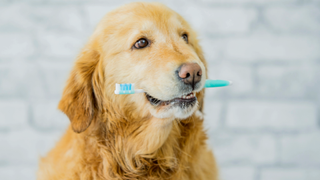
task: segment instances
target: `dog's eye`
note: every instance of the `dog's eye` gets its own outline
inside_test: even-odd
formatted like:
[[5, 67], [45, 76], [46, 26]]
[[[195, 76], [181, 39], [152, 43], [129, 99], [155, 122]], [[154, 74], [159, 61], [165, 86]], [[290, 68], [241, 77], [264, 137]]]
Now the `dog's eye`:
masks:
[[136, 49], [140, 49], [146, 47], [149, 43], [147, 39], [143, 38], [139, 39], [134, 45], [134, 46]]
[[187, 34], [183, 34], [182, 37], [188, 44], [188, 35]]

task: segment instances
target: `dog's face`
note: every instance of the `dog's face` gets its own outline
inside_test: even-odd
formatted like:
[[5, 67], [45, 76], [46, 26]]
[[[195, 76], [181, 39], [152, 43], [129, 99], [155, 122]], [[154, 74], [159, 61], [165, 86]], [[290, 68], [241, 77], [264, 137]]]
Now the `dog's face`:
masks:
[[[146, 90], [145, 94], [128, 95], [127, 98], [137, 106], [147, 110], [154, 116], [160, 118], [178, 118], [182, 119], [191, 115], [197, 109], [197, 100], [194, 95], [202, 89], [206, 78], [206, 70], [203, 62], [198, 55], [195, 49], [197, 45], [196, 35], [187, 23], [178, 14], [164, 6], [160, 5], [152, 5], [141, 7], [139, 4], [126, 7], [123, 11], [131, 12], [127, 13], [116, 11], [107, 16], [105, 24], [102, 22], [99, 27], [109, 34], [109, 24], [116, 24], [111, 28], [115, 30], [110, 34], [105, 42], [104, 51], [111, 51], [114, 53], [104, 58], [105, 64], [105, 79], [112, 77], [114, 82], [119, 83], [134, 83], [136, 88]], [[116, 85], [111, 84], [112, 88]]]
[[[97, 61], [87, 60], [78, 60], [79, 64], [88, 68], [88, 66], [95, 68], [90, 70], [94, 79], [90, 82], [92, 85], [93, 95], [96, 100], [92, 104], [84, 103], [86, 107], [91, 106], [103, 109], [104, 102], [111, 102], [115, 106], [126, 108], [130, 106], [131, 113], [141, 114], [141, 116], [153, 116], [158, 118], [181, 119], [187, 118], [198, 109], [198, 97], [204, 85], [206, 77], [206, 63], [203, 57], [201, 49], [198, 44], [196, 34], [182, 17], [170, 9], [160, 4], [152, 3], [145, 4], [139, 3], [131, 3], [107, 14], [105, 18], [101, 21], [84, 51], [88, 53], [84, 53], [78, 58], [93, 58]], [[114, 95], [115, 83], [135, 83], [135, 88], [145, 90], [145, 93], [129, 95]], [[95, 115], [88, 109], [91, 118]], [[89, 65], [83, 65], [88, 61], [93, 63]], [[78, 75], [74, 72], [74, 76], [79, 79]], [[101, 82], [104, 87], [98, 87]], [[90, 78], [88, 74], [82, 75]]]

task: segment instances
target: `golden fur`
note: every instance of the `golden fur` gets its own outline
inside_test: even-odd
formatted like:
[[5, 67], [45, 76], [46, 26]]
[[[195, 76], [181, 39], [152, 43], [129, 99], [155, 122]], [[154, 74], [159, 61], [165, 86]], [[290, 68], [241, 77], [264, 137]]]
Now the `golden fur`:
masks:
[[[101, 21], [87, 44], [78, 57], [62, 96], [59, 107], [70, 119], [71, 124], [66, 133], [53, 149], [41, 160], [38, 175], [38, 180], [89, 180], [130, 179], [153, 180], [161, 179], [180, 180], [217, 180], [217, 169], [213, 155], [206, 145], [207, 136], [203, 129], [203, 120], [201, 116], [203, 103], [204, 90], [200, 88], [197, 92], [198, 105], [186, 111], [187, 115], [177, 110], [170, 111], [164, 107], [154, 108], [147, 100], [144, 93], [129, 95], [114, 95], [115, 83], [135, 83], [136, 87], [142, 88], [152, 95], [165, 100], [172, 99], [179, 91], [174, 85], [174, 79], [172, 81], [173, 69], [186, 62], [198, 63], [203, 71], [203, 82], [206, 77], [206, 63], [204, 58], [195, 33], [180, 15], [163, 5], [156, 3], [132, 3], [121, 7], [107, 14]], [[148, 37], [152, 42], [150, 47], [142, 49], [132, 49], [132, 45], [141, 37]], [[189, 44], [181, 38], [181, 33], [187, 33], [189, 37]]]

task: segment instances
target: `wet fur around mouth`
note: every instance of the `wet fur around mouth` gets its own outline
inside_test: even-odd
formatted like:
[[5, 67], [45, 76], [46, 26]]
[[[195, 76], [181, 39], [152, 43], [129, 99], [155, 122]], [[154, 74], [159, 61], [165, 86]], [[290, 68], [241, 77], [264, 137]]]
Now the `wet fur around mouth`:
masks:
[[150, 103], [152, 105], [155, 107], [162, 106], [167, 106], [171, 104], [173, 108], [173, 106], [179, 106], [182, 108], [187, 108], [191, 106], [194, 106], [197, 102], [197, 98], [194, 92], [197, 92], [201, 87], [201, 83], [197, 83], [194, 88], [190, 86], [185, 84], [181, 79], [175, 79], [177, 80], [177, 84], [176, 85], [180, 90], [181, 94], [185, 94], [190, 95], [188, 94], [194, 93], [194, 97], [190, 99], [184, 99], [180, 97], [177, 97], [170, 100], [161, 100], [156, 98], [145, 92], [145, 95], [147, 99]]
[[[147, 93], [145, 93], [147, 100], [154, 106], [166, 106], [171, 104], [177, 106], [177, 105], [181, 107], [182, 108], [187, 108], [195, 105], [197, 101], [197, 97], [195, 96], [189, 99], [177, 98], [171, 99], [173, 100], [163, 101], [153, 97]], [[191, 94], [190, 92], [189, 94]]]

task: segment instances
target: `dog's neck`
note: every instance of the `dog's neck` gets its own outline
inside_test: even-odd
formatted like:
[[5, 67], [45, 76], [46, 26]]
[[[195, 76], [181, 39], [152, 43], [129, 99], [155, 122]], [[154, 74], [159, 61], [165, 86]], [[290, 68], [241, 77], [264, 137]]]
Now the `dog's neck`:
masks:
[[[86, 132], [86, 148], [88, 152], [92, 152], [99, 153], [88, 159], [88, 161], [98, 158], [97, 168], [102, 171], [100, 172], [106, 178], [123, 178], [150, 177], [163, 179], [171, 177], [176, 171], [183, 171], [187, 168], [181, 165], [188, 165], [188, 158], [183, 159], [180, 157], [189, 157], [190, 153], [196, 153], [191, 151], [191, 144], [195, 143], [190, 141], [200, 141], [198, 143], [203, 144], [206, 137], [202, 130], [202, 120], [195, 114], [183, 121], [177, 120], [159, 119], [152, 117], [148, 119], [141, 119], [137, 120], [131, 119], [124, 119], [118, 120], [114, 123], [109, 121], [97, 121], [103, 124], [95, 123]], [[182, 153], [188, 155], [186, 156], [181, 156]]]

